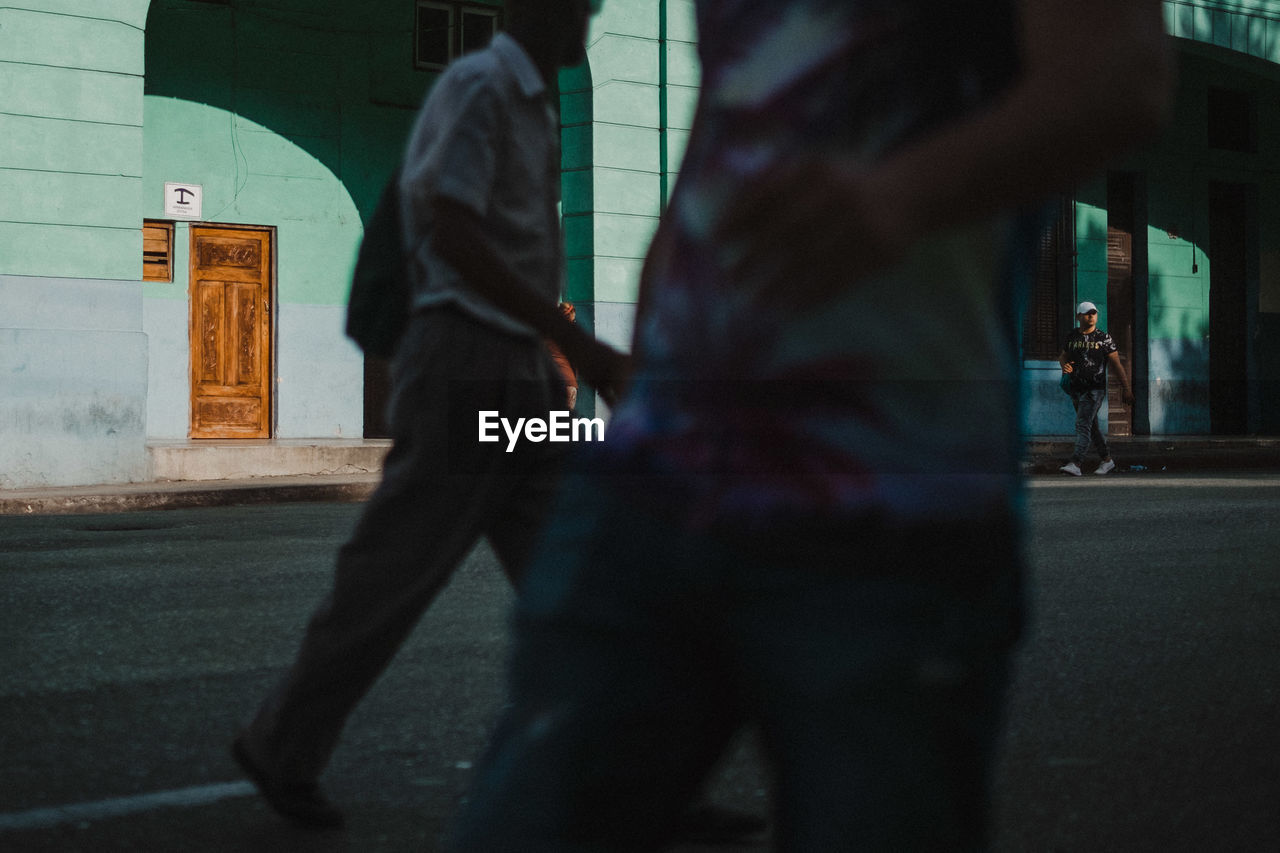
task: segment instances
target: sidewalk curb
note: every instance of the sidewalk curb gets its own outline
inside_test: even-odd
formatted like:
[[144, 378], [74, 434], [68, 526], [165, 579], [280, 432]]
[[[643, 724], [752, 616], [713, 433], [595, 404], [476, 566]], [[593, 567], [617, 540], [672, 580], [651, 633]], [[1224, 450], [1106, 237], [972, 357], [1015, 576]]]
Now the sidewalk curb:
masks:
[[[1280, 439], [1269, 438], [1231, 439], [1195, 439], [1185, 440], [1138, 437], [1108, 439], [1117, 473], [1193, 473], [1219, 471], [1243, 471], [1280, 472]], [[1026, 442], [1026, 454], [1023, 461], [1023, 474], [1059, 474], [1059, 468], [1070, 460], [1075, 442], [1068, 438], [1056, 437], [1051, 439], [1031, 439]], [[1082, 468], [1089, 474], [1097, 466], [1096, 456], [1091, 451]]]
[[358, 502], [366, 499], [376, 487], [380, 474], [372, 473], [329, 478], [290, 476], [256, 478], [232, 481], [180, 481], [21, 490], [0, 493], [0, 516], [81, 514], [292, 502]]
[[[344, 474], [269, 476], [230, 480], [189, 480], [12, 490], [0, 490], [0, 516], [81, 514], [294, 502], [356, 502], [366, 500], [379, 483], [380, 471]], [[1202, 473], [1247, 471], [1280, 473], [1280, 438], [1166, 438], [1126, 437], [1109, 441], [1118, 474]], [[1074, 444], [1070, 436], [1045, 436], [1026, 439], [1021, 469], [1025, 476], [1061, 476], [1059, 468], [1070, 458]], [[1089, 474], [1097, 465], [1092, 455], [1082, 467]]]

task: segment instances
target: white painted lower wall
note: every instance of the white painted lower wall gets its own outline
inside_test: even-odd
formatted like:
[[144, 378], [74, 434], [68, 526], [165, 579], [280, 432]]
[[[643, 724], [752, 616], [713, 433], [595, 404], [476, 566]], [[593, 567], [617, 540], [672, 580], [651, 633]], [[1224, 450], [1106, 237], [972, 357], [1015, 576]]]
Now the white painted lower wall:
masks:
[[625, 352], [630, 352], [636, 312], [636, 304], [628, 302], [604, 302], [596, 301], [594, 305], [594, 334], [600, 340]]
[[189, 324], [187, 300], [143, 298], [143, 327], [147, 336], [150, 355], [150, 369], [148, 377], [147, 412], [148, 439], [187, 439], [190, 422], [189, 378], [190, 368], [188, 334]]
[[144, 481], [148, 475], [146, 428], [148, 356], [146, 336], [143, 332], [140, 287], [131, 282], [0, 276], [0, 489]]
[[277, 323], [276, 437], [283, 438], [361, 438], [363, 434], [363, 357], [360, 351], [343, 333], [347, 306], [286, 303], [279, 307]]

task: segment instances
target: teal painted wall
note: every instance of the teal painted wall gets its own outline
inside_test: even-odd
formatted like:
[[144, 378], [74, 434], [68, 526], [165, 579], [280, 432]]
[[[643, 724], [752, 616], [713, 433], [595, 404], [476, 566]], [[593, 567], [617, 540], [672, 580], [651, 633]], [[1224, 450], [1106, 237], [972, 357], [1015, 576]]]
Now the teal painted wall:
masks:
[[[168, 0], [19, 0], [0, 11], [0, 486], [129, 480], [145, 477], [145, 437], [185, 431], [185, 281], [142, 287], [140, 222], [160, 214], [160, 184], [178, 178], [206, 185], [206, 218], [274, 226], [280, 250], [278, 322], [281, 435], [350, 434], [359, 392], [355, 355], [339, 334], [341, 305], [362, 216], [370, 210], [432, 75], [410, 69], [412, 3], [332, 0], [239, 0], [231, 6]], [[1201, 431], [1208, 416], [1189, 389], [1205, 374], [1196, 342], [1205, 322], [1213, 252], [1186, 211], [1204, 210], [1207, 180], [1254, 180], [1259, 188], [1259, 259], [1251, 371], [1260, 430], [1280, 433], [1280, 187], [1260, 162], [1276, 163], [1277, 93], [1266, 83], [1260, 136], [1270, 146], [1252, 162], [1206, 153], [1192, 109], [1206, 80], [1273, 80], [1280, 57], [1280, 0], [1168, 0], [1165, 19], [1191, 61], [1175, 125], [1164, 141], [1125, 165], [1148, 174], [1151, 217], [1148, 239], [1152, 276], [1150, 351], [1152, 384], [1185, 383], [1152, 418], [1154, 432]], [[566, 158], [579, 172], [566, 178], [566, 214], [587, 224], [569, 227], [572, 257], [567, 294], [587, 303], [586, 319], [605, 340], [627, 344], [638, 277], [645, 249], [682, 155], [699, 83], [691, 0], [611, 0], [592, 26], [589, 74], [578, 80], [576, 112], [566, 108]], [[1082, 285], [1097, 287], [1099, 206], [1084, 211]], [[179, 225], [177, 268], [185, 276], [185, 226]], [[1186, 256], [1193, 247], [1203, 255], [1192, 274]]]
[[[687, 144], [700, 73], [692, 0], [609, 0], [591, 23], [586, 67], [561, 73], [562, 142], [564, 175], [563, 206], [567, 259], [566, 297], [577, 305], [578, 321], [606, 341], [624, 350], [630, 347], [639, 277], [643, 261]], [[589, 388], [580, 390], [579, 407], [584, 414], [595, 414], [595, 399]]]
[[[164, 220], [163, 187], [166, 180], [202, 184], [204, 222], [275, 225], [279, 263], [277, 290], [278, 301], [336, 305], [345, 304], [350, 266], [362, 232], [361, 216], [343, 183], [323, 163], [290, 140], [253, 121], [210, 105], [164, 97], [146, 96], [146, 161], [144, 171], [144, 216]], [[175, 240], [181, 251], [174, 284], [147, 283], [143, 288], [148, 297], [185, 298], [188, 241], [184, 227]]]
[[[1146, 183], [1148, 224], [1145, 234], [1149, 270], [1147, 340], [1149, 421], [1152, 435], [1207, 434], [1211, 431], [1208, 339], [1213, 260], [1208, 238], [1208, 201], [1210, 181], [1243, 183], [1257, 187], [1257, 267], [1250, 309], [1248, 393], [1251, 399], [1250, 430], [1262, 434], [1280, 434], [1280, 171], [1280, 55], [1280, 0], [1237, 0], [1233, 2], [1165, 2], [1166, 29], [1178, 38], [1179, 79], [1175, 110], [1170, 126], [1156, 143], [1113, 167], [1141, 174]], [[1089, 299], [1099, 305], [1101, 326], [1107, 328], [1105, 239], [1107, 220], [1105, 182], [1099, 180], [1077, 189], [1077, 268], [1073, 300]], [[1212, 86], [1255, 92], [1259, 143], [1256, 154], [1210, 150], [1207, 140], [1207, 91]], [[1028, 362], [1026, 374], [1033, 391], [1026, 422], [1030, 433], [1069, 433], [1072, 414], [1064, 396], [1046, 391], [1057, 379], [1056, 367]]]
[[[592, 23], [589, 48], [594, 119], [589, 140], [566, 137], [566, 151], [589, 145], [594, 213], [590, 235], [571, 234], [571, 253], [583, 257], [576, 249], [591, 244], [592, 294], [595, 302], [627, 306], [635, 302], [640, 268], [665, 200], [663, 196], [678, 168], [687, 139], [700, 71], [696, 54], [692, 2], [688, 0], [629, 0], [606, 3], [602, 13]], [[629, 343], [629, 331], [616, 342]], [[602, 329], [600, 336], [615, 339]]]
[[[149, 216], [159, 216], [164, 181], [190, 180], [191, 165], [202, 164], [211, 184], [205, 187], [206, 220], [306, 227], [309, 233], [296, 235], [290, 264], [299, 274], [281, 282], [281, 300], [336, 305], [346, 298], [345, 274], [361, 232], [361, 217], [371, 211], [384, 182], [399, 157], [416, 110], [435, 74], [412, 69], [413, 2], [357, 4], [339, 0], [296, 2], [241, 0], [232, 6], [191, 3], [186, 0], [154, 0], [148, 21], [145, 204]], [[206, 106], [205, 111], [182, 107], [181, 102]], [[347, 256], [335, 267], [338, 253]]]
[[1274, 63], [1280, 63], [1280, 2], [1276, 0], [1164, 0], [1166, 30], [1175, 37], [1220, 47]]
[[594, 301], [594, 238], [595, 184], [593, 168], [593, 85], [589, 60], [576, 68], [561, 70], [558, 81], [560, 93], [561, 123], [562, 195], [561, 210], [566, 252], [566, 278], [562, 298], [585, 307]]
[[[143, 208], [147, 217], [163, 219], [163, 184], [172, 180], [203, 185], [203, 222], [270, 226], [275, 229], [276, 268], [275, 361], [275, 435], [279, 437], [359, 437], [363, 431], [363, 358], [342, 332], [350, 273], [366, 217], [399, 157], [416, 111], [435, 74], [413, 69], [413, 2], [358, 4], [337, 0], [298, 2], [243, 0], [228, 6], [173, 0], [153, 0], [147, 26]], [[188, 430], [187, 311], [189, 226], [177, 224], [174, 283], [145, 285], [145, 313], [153, 366], [148, 385], [149, 434], [154, 438], [182, 438]]]
[[147, 343], [143, 331], [139, 278], [141, 274], [143, 33], [146, 0], [18, 0], [0, 7], [0, 489], [143, 480], [148, 474], [145, 438]]
[[28, 0], [0, 7], [0, 274], [135, 281], [141, 276], [141, 203], [142, 159], [143, 19], [138, 3], [121, 0]]
[[[1209, 242], [1208, 198], [1211, 181], [1247, 184], [1255, 187], [1259, 201], [1255, 235], [1258, 266], [1249, 299], [1251, 326], [1245, 330], [1251, 365], [1247, 392], [1253, 403], [1249, 430], [1265, 434], [1280, 434], [1280, 410], [1275, 397], [1280, 385], [1280, 214], [1280, 176], [1274, 167], [1280, 160], [1280, 66], [1196, 43], [1182, 42], [1180, 86], [1174, 125], [1144, 161], [1149, 183], [1149, 342], [1151, 421], [1153, 434], [1203, 434], [1211, 431], [1209, 352], [1210, 294], [1214, 284], [1213, 246]], [[1258, 150], [1254, 154], [1210, 149], [1207, 143], [1207, 92], [1210, 87], [1242, 89], [1256, 93]]]

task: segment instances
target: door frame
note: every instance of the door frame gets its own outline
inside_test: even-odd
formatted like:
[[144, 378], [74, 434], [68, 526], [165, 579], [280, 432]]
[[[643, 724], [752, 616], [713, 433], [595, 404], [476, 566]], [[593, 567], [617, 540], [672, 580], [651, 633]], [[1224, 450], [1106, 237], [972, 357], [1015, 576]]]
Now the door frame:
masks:
[[195, 345], [192, 329], [192, 313], [194, 309], [194, 297], [196, 257], [195, 247], [197, 232], [202, 229], [233, 230], [266, 233], [269, 255], [266, 267], [268, 279], [265, 288], [268, 300], [267, 337], [265, 368], [268, 373], [266, 379], [267, 439], [275, 438], [277, 431], [278, 414], [277, 401], [278, 365], [278, 266], [279, 258], [277, 226], [205, 221], [188, 223], [188, 279], [187, 283], [188, 321], [188, 377], [187, 415], [189, 439], [200, 441], [232, 441], [263, 440], [237, 437], [207, 438], [194, 436], [194, 399], [195, 393], [194, 370]]

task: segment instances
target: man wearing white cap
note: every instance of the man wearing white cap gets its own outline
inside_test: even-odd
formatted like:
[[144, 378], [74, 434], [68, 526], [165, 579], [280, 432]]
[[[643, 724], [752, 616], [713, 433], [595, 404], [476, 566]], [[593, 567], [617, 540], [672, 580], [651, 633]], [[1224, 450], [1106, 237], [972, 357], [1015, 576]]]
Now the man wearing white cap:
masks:
[[1076, 411], [1075, 429], [1076, 437], [1072, 459], [1059, 470], [1074, 477], [1083, 475], [1080, 466], [1091, 444], [1102, 460], [1094, 474], [1105, 475], [1115, 468], [1105, 436], [1099, 425], [1098, 414], [1107, 395], [1107, 370], [1109, 362], [1123, 386], [1123, 400], [1126, 405], [1133, 405], [1134, 397], [1129, 380], [1121, 364], [1116, 345], [1108, 332], [1097, 327], [1098, 309], [1094, 303], [1085, 300], [1076, 307], [1076, 316], [1079, 326], [1070, 332], [1058, 357], [1063, 373], [1070, 377], [1067, 389]]

